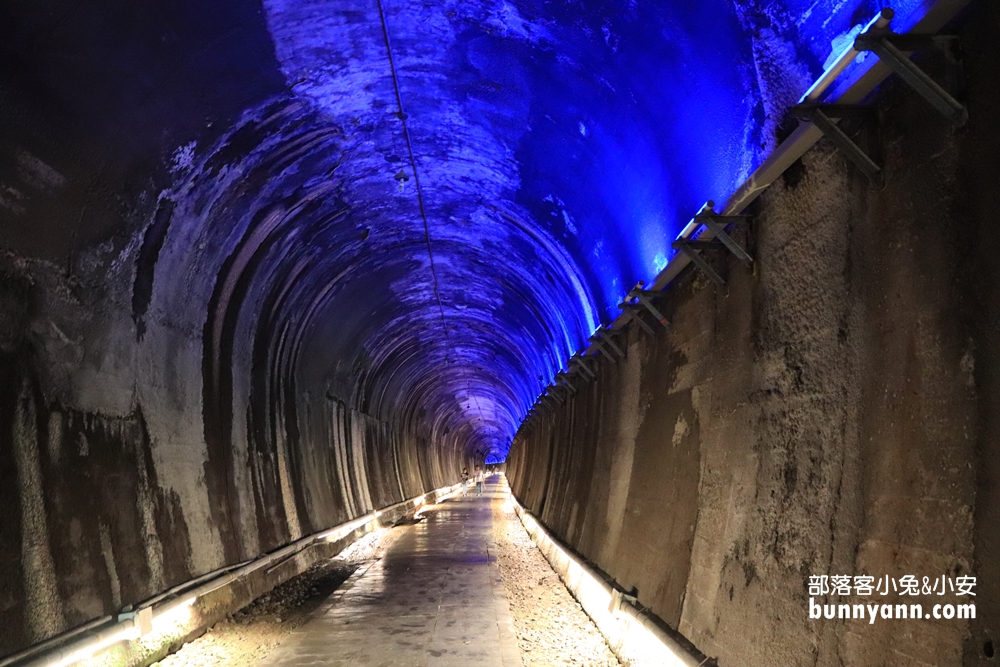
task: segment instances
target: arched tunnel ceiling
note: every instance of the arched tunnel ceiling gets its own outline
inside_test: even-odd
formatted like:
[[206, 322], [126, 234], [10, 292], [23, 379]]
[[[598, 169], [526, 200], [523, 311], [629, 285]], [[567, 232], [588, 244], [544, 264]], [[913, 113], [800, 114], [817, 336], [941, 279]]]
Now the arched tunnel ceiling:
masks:
[[[183, 281], [198, 256], [167, 258], [170, 247], [218, 253], [221, 269], [204, 291], [211, 308], [203, 335], [223, 342], [227, 327], [257, 327], [255, 350], [297, 370], [300, 390], [320, 391], [387, 420], [424, 420], [436, 439], [455, 438], [474, 453], [503, 458], [513, 434], [537, 395], [600, 323], [613, 320], [623, 293], [664, 266], [679, 228], [707, 198], [723, 199], [752, 169], [774, 137], [777, 112], [800, 96], [844, 36], [886, 4], [876, 0], [688, 0], [668, 2], [335, 0], [267, 0], [255, 2], [162, 3], [144, 8], [108, 2], [97, 8], [17, 1], [4, 7], [5, 88], [24, 155], [5, 179], [4, 207], [23, 221], [10, 228], [5, 244], [36, 254], [101, 237], [127, 216], [111, 202], [127, 197], [146, 204], [144, 257], [151, 265], [138, 268], [134, 304], [138, 326], [153, 307], [156, 281]], [[253, 294], [264, 316], [247, 323], [228, 305], [235, 294]], [[85, 211], [76, 218], [48, 206], [44, 194], [55, 188]], [[31, 171], [35, 158], [50, 166], [59, 178]], [[921, 3], [894, 3], [901, 17]], [[95, 188], [123, 193], [102, 199], [92, 196]], [[173, 299], [185, 299], [188, 288], [178, 283]], [[218, 369], [206, 359], [208, 387]]]

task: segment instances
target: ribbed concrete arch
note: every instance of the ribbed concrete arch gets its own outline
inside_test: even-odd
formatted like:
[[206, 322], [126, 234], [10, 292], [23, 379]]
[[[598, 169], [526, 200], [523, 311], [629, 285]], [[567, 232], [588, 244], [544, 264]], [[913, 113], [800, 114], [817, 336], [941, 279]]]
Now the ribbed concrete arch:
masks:
[[[13, 0], [0, 4], [0, 269], [0, 506], [12, 508], [1, 524], [0, 555], [0, 647], [12, 650], [190, 579], [456, 481], [462, 467], [504, 461], [530, 407], [599, 326], [613, 321], [629, 288], [656, 276], [672, 257], [676, 234], [708, 199], [723, 200], [790, 130], [787, 112], [854, 34], [887, 4], [881, 0], [483, 0], [223, 0], [132, 3]], [[634, 363], [645, 384], [608, 379], [627, 365], [598, 358], [590, 382], [541, 424], [561, 431], [545, 442], [524, 432], [514, 445], [513, 487], [532, 509], [545, 510], [592, 538], [606, 535], [595, 509], [574, 509], [568, 489], [599, 496], [604, 469], [613, 471], [613, 511], [630, 507], [629, 470], [661, 444], [656, 433], [607, 460], [593, 458], [604, 426], [624, 437], [639, 427], [618, 417], [641, 414], [683, 369], [689, 343], [720, 332], [736, 299], [721, 291], [686, 310], [688, 339], [676, 341], [660, 375], [647, 373], [648, 357]], [[834, 285], [806, 267], [782, 282], [746, 276], [740, 335], [746, 374], [762, 372], [749, 329], [800, 368], [810, 355], [780, 337], [785, 291], [764, 286]], [[819, 168], [797, 164], [781, 182], [782, 220], [815, 220], [817, 202], [794, 192], [800, 185], [829, 190], [844, 179], [831, 158]], [[733, 373], [722, 345], [701, 350], [705, 390], [681, 405], [685, 424], [733, 406], [711, 403], [711, 382]], [[750, 243], [774, 242], [754, 266], [783, 262], [785, 245], [813, 240], [788, 221], [788, 240], [760, 237], [753, 223]], [[624, 353], [663, 354], [662, 327], [641, 344], [634, 330], [618, 337]], [[806, 307], [795, 322], [816, 336], [850, 330], [841, 320], [813, 317]], [[930, 187], [914, 178], [913, 191], [934, 191], [933, 206], [948, 201], [956, 174], [942, 171]], [[897, 0], [895, 25], [910, 26], [933, 2]], [[847, 208], [871, 204], [864, 189], [832, 197]], [[677, 429], [694, 452], [704, 445], [694, 431], [663, 421], [661, 430]], [[939, 151], [908, 159], [907, 168], [923, 169]], [[736, 406], [745, 402], [741, 383], [728, 394]], [[702, 474], [693, 453], [683, 470]], [[966, 213], [933, 209], [936, 219]], [[844, 209], [847, 226], [862, 214]], [[719, 555], [731, 547], [715, 534]], [[890, 204], [910, 206], [899, 192]]]

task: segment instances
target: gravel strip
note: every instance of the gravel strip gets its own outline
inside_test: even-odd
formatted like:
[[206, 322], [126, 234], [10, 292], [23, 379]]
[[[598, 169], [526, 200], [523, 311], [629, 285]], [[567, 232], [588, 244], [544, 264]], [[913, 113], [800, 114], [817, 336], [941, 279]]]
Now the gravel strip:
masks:
[[383, 528], [364, 536], [332, 559], [318, 563], [304, 573], [289, 580], [214, 626], [199, 638], [185, 644], [179, 651], [154, 664], [164, 667], [202, 667], [223, 665], [227, 667], [251, 667], [257, 664], [273, 650], [295, 629], [306, 621], [309, 613], [331, 594], [361, 563], [379, 558], [399, 532]]
[[618, 667], [620, 663], [593, 622], [564, 585], [532, 540], [517, 517], [509, 498], [497, 498], [493, 503], [493, 520], [498, 562], [505, 592], [508, 599], [525, 667], [545, 667], [555, 665], [581, 665], [589, 667]]

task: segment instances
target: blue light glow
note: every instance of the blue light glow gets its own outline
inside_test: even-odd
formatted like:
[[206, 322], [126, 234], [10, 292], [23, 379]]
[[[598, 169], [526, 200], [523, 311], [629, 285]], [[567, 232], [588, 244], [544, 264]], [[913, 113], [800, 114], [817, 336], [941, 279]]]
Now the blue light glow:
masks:
[[[426, 2], [358, 0], [264, 0], [268, 26], [290, 94], [271, 121], [285, 141], [280, 150], [263, 144], [228, 170], [267, 169], [267, 185], [252, 193], [235, 181], [226, 194], [203, 192], [204, 207], [229, 216], [228, 199], [253, 199], [255, 211], [320, 191], [334, 195], [282, 218], [313, 250], [295, 268], [300, 294], [293, 300], [302, 331], [295, 349], [306, 383], [379, 417], [421, 420], [432, 441], [470, 448], [495, 461], [504, 460], [510, 439], [537, 395], [599, 324], [613, 320], [623, 294], [639, 280], [650, 280], [673, 255], [670, 242], [706, 199], [724, 200], [758, 163], [773, 140], [773, 110], [793, 102], [822, 71], [834, 45], [882, 8], [876, 0], [687, 0], [679, 2], [551, 2], [495, 0]], [[789, 90], [771, 91], [760, 75], [766, 68], [788, 69]], [[919, 10], [920, 0], [895, 3], [900, 26]], [[221, 156], [246, 128], [236, 130], [213, 150]], [[263, 121], [249, 113], [245, 127], [259, 127]]]

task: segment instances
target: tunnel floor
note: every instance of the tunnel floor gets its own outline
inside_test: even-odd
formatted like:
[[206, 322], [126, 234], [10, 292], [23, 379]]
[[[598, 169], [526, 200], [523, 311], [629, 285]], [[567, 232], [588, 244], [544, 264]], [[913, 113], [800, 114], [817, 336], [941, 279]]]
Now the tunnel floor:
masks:
[[260, 665], [268, 667], [311, 665], [326, 667], [454, 666], [507, 667], [522, 665], [510, 611], [496, 562], [491, 501], [507, 490], [493, 476], [481, 497], [474, 496], [474, 487], [467, 497], [459, 497], [440, 505], [422, 522], [410, 527], [393, 542], [382, 559], [359, 569]]

